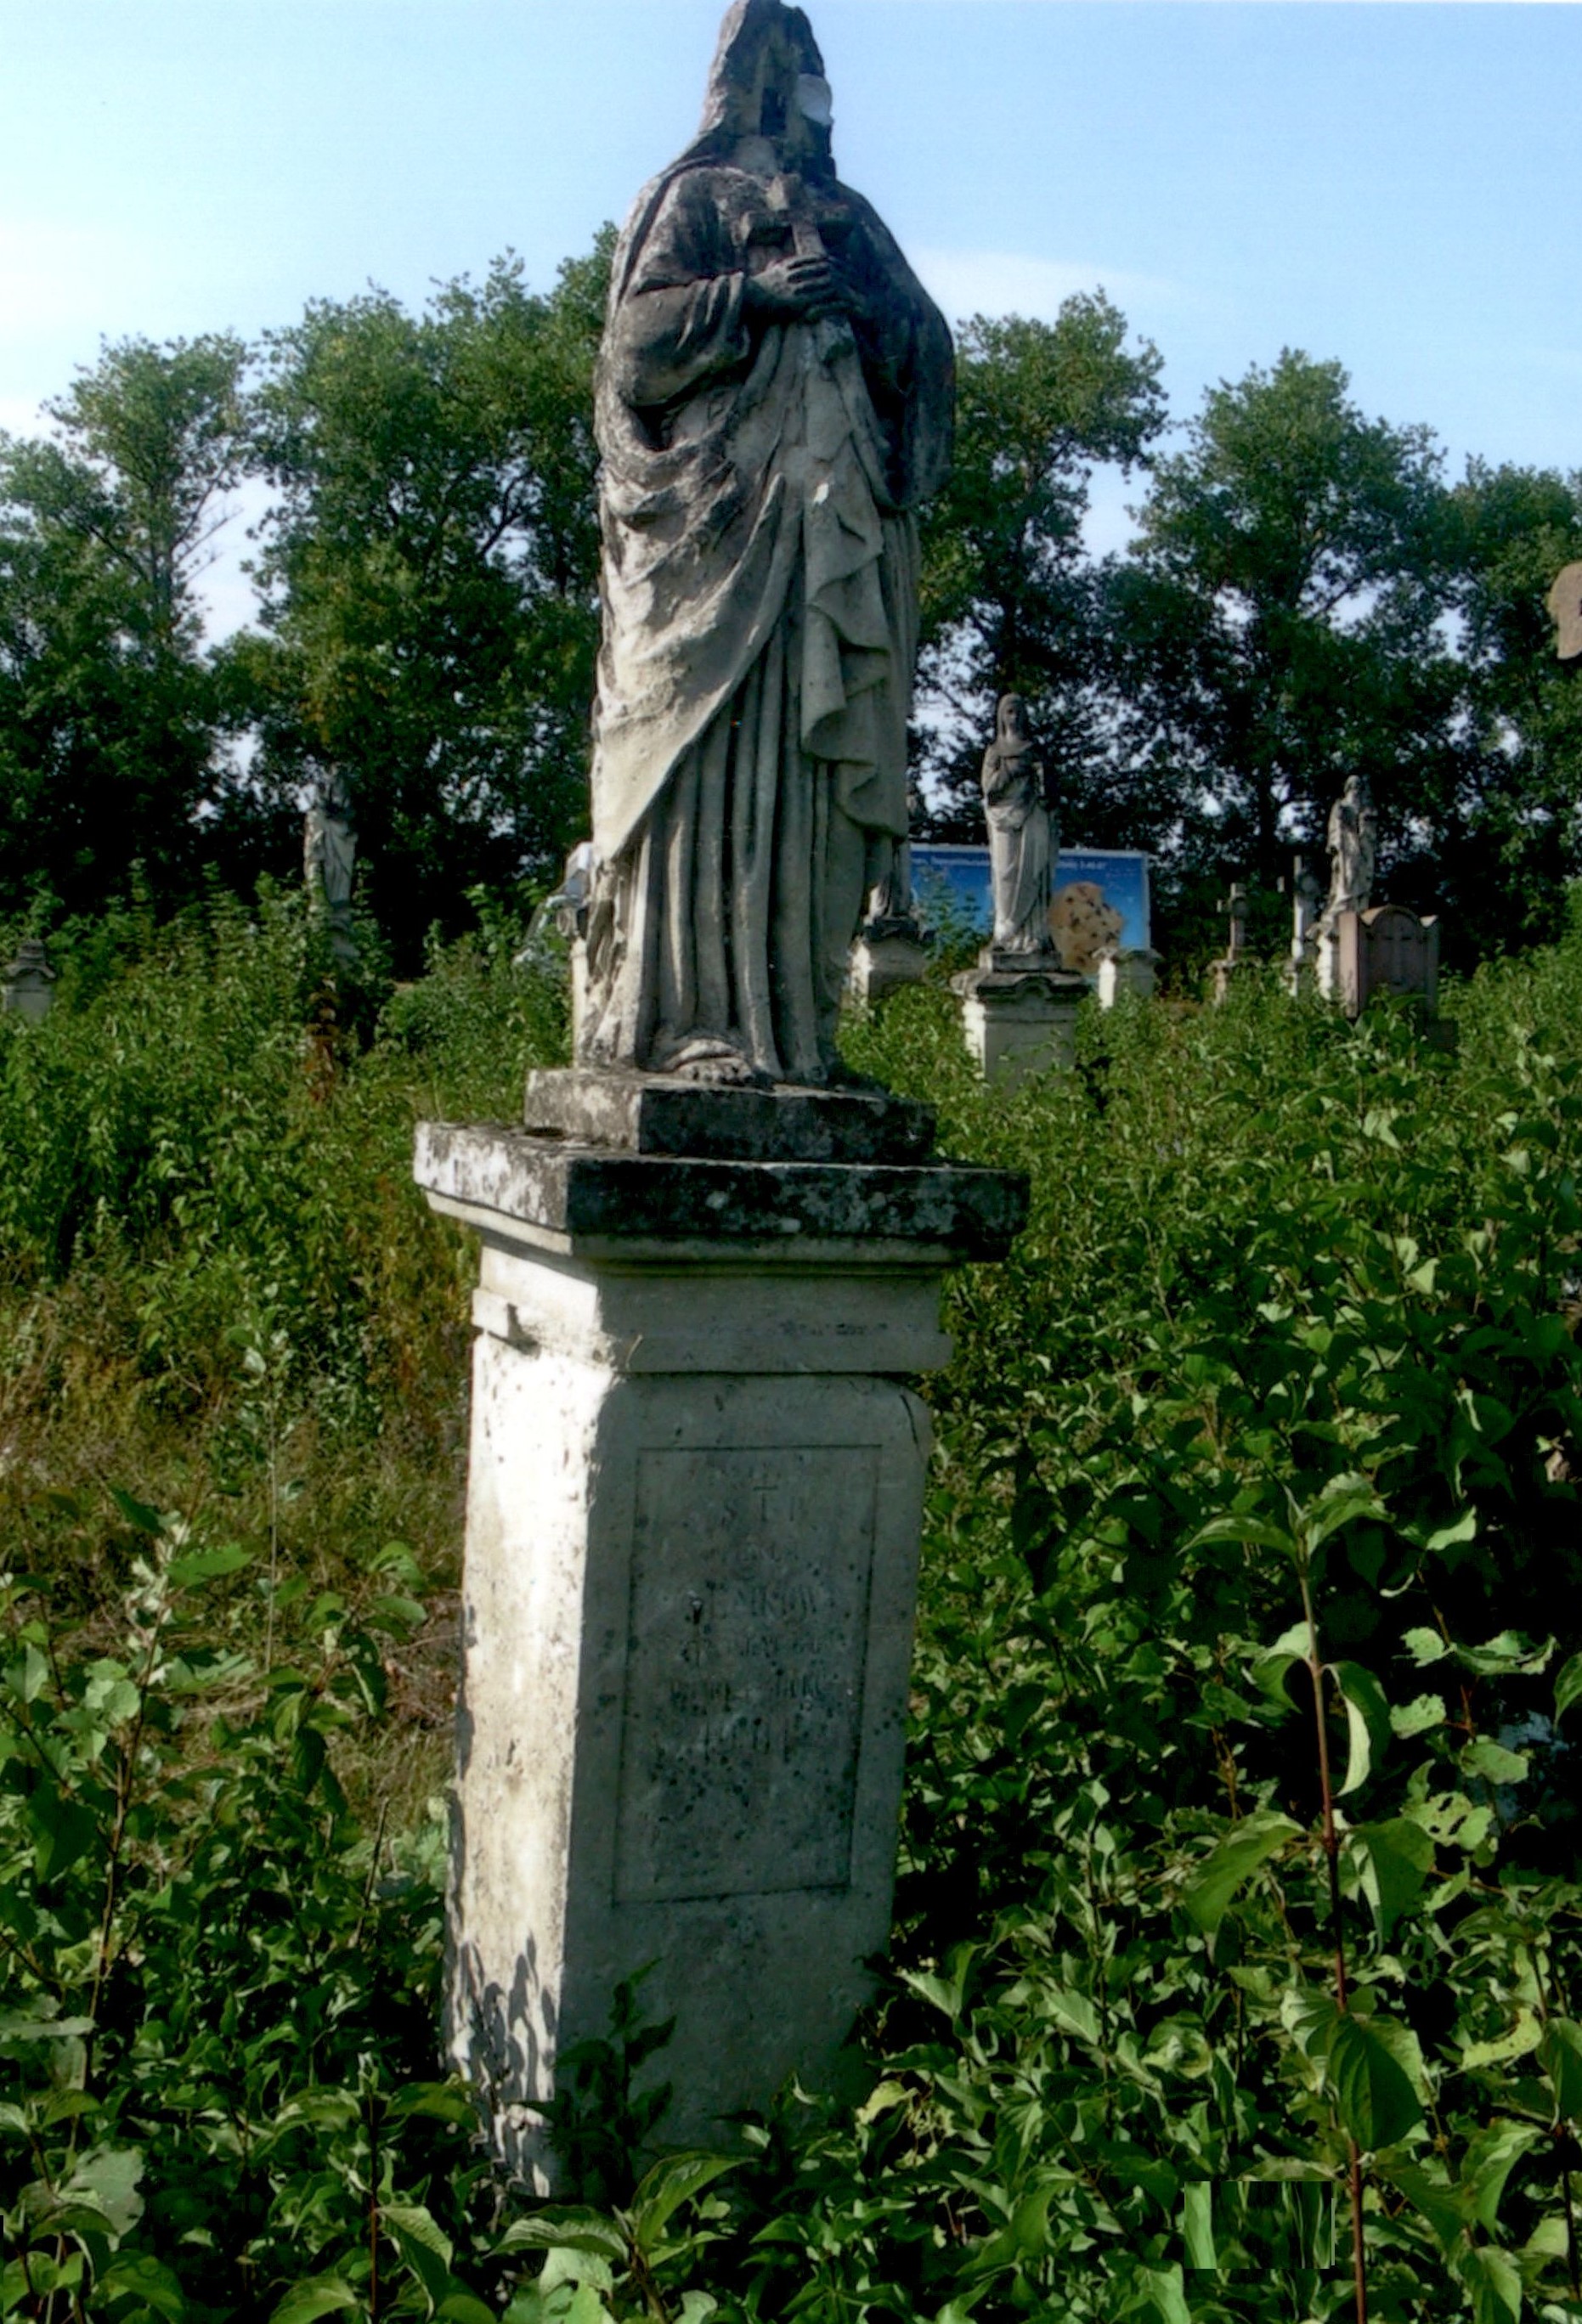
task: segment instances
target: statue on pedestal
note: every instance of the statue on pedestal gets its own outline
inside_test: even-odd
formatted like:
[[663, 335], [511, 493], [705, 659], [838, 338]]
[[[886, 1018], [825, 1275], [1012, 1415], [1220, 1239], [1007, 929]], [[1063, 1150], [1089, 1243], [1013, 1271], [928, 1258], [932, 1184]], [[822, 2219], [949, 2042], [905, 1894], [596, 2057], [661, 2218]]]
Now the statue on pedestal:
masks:
[[598, 868], [587, 927], [587, 1003], [578, 1063], [675, 1074], [717, 1084], [838, 1083], [835, 1030], [849, 951], [871, 890], [884, 881], [907, 835], [906, 736], [917, 630], [917, 509], [943, 482], [950, 452], [954, 370], [948, 328], [875, 213], [834, 173], [829, 89], [808, 18], [781, 0], [736, 0], [723, 25], [698, 137], [640, 196], [618, 244], [597, 382], [596, 428], [602, 454], [603, 623], [591, 770]]
[[1367, 779], [1358, 773], [1347, 778], [1340, 798], [1333, 805], [1328, 822], [1328, 844], [1331, 859], [1331, 882], [1324, 918], [1331, 926], [1340, 912], [1366, 910], [1370, 903], [1377, 855], [1376, 816]]
[[1007, 693], [998, 703], [995, 738], [985, 752], [981, 776], [989, 837], [994, 919], [993, 949], [998, 954], [1044, 956], [1053, 949], [1049, 918], [1058, 835], [1046, 799], [1045, 767], [1032, 737], [1023, 697]]

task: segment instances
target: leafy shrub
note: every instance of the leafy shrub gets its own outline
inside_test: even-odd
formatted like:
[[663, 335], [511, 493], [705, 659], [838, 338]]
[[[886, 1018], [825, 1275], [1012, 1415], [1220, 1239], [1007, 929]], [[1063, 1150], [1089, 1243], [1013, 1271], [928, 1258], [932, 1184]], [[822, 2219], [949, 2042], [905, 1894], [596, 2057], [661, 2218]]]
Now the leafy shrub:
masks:
[[[939, 1104], [946, 1150], [1031, 1169], [1032, 1223], [1004, 1268], [964, 1270], [948, 1294], [958, 1358], [939, 1381], [893, 1960], [863, 2039], [866, 2092], [857, 2106], [788, 2092], [732, 2163], [688, 2158], [639, 2184], [633, 2140], [664, 2064], [630, 1994], [565, 2128], [587, 2204], [542, 2207], [494, 2190], [431, 2045], [439, 1916], [431, 1842], [377, 1825], [380, 1621], [412, 1625], [358, 1530], [331, 1545], [328, 1591], [252, 1553], [264, 1589], [183, 1567], [190, 1543], [134, 1507], [79, 1642], [14, 1593], [3, 1780], [13, 1905], [60, 1921], [34, 1963], [7, 1954], [14, 2004], [57, 2031], [7, 2046], [22, 2139], [8, 2232], [80, 2274], [85, 2313], [497, 2315], [525, 2324], [658, 2318], [1207, 2319], [1290, 2324], [1355, 2313], [1354, 2227], [1374, 2316], [1491, 2323], [1582, 2317], [1575, 2214], [1582, 2158], [1582, 1904], [1573, 1726], [1582, 1689], [1582, 1376], [1572, 1327], [1582, 1301], [1582, 939], [1458, 988], [1459, 1054], [1434, 1053], [1389, 1012], [1356, 1029], [1263, 991], [1216, 1011], [1133, 1004], [1084, 1023], [1078, 1072], [995, 1093], [971, 1078], [948, 993], [914, 988], [851, 1028], [853, 1062]], [[415, 1112], [505, 1111], [523, 1049], [552, 1054], [558, 1003], [510, 972], [511, 936], [486, 931], [402, 994], [325, 1098], [289, 1098], [305, 1183], [365, 1255], [371, 1152], [395, 1162]], [[432, 1226], [393, 1174], [396, 1246], [426, 1254], [355, 1278], [365, 1413], [395, 1417], [391, 1317], [402, 1316], [411, 1377], [459, 1379], [467, 1245]], [[139, 1266], [254, 1268], [252, 1213], [198, 1197], [142, 1229]], [[146, 1733], [100, 2001], [92, 1990], [130, 1713], [123, 1686], [166, 1704]], [[234, 1460], [265, 1462], [276, 1342], [258, 1328], [236, 1358]], [[49, 2208], [85, 2161], [136, 2150], [142, 2216], [109, 2217], [130, 2164], [106, 2164], [98, 2223]], [[281, 1262], [279, 1380], [289, 1402], [323, 1292]], [[109, 1210], [79, 1242], [60, 1298], [125, 1234]], [[217, 1900], [172, 1935], [159, 1898], [213, 1876]], [[143, 1360], [190, 1366], [193, 1299]], [[260, 1025], [291, 1018], [282, 971]], [[81, 1850], [53, 1855], [56, 1802]]]

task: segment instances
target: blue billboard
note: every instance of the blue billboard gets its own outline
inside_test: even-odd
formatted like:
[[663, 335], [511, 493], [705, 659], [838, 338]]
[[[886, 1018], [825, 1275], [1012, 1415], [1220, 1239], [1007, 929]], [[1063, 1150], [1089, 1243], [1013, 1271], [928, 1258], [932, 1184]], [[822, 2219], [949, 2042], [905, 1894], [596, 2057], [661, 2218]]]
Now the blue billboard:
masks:
[[[1057, 863], [1050, 911], [1051, 932], [1068, 972], [1096, 974], [1099, 953], [1109, 942], [1126, 951], [1148, 950], [1152, 945], [1149, 857], [1138, 852], [1061, 847]], [[919, 915], [927, 922], [930, 889], [938, 895], [942, 885], [957, 910], [966, 912], [986, 939], [993, 927], [988, 846], [914, 843], [911, 850], [913, 884]]]

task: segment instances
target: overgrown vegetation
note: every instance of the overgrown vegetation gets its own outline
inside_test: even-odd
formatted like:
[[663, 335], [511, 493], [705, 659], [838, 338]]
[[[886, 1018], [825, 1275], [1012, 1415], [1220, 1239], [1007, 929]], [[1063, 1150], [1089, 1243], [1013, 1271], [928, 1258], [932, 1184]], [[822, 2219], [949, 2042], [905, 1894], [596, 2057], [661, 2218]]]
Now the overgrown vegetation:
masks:
[[524, 1057], [552, 1058], [564, 1034], [555, 977], [511, 968], [522, 932], [493, 920], [410, 984], [335, 1000], [294, 900], [214, 901], [162, 932], [133, 913], [72, 930], [55, 1011], [42, 1027], [0, 1020], [0, 1514], [6, 1546], [0, 1711], [0, 2200], [5, 2236], [0, 2311], [37, 2319], [419, 2317], [597, 2324], [600, 2318], [1059, 2319], [1292, 2324], [1355, 2314], [1354, 2222], [1370, 2315], [1486, 2324], [1581, 2317], [1582, 1907], [1573, 1707], [1582, 1690], [1582, 1362], [1572, 1330], [1582, 1297], [1582, 935], [1456, 989], [1459, 1053], [1430, 1053], [1389, 1015], [1355, 1030], [1269, 990], [1216, 1011], [1132, 1006], [1085, 1025], [1079, 1071], [996, 1095], [970, 1078], [946, 992], [913, 990], [849, 1030], [854, 1060], [940, 1105], [946, 1150], [1027, 1166], [1035, 1215], [1010, 1263], [953, 1285], [957, 1361], [940, 1381], [893, 1956], [844, 2101], [788, 2093], [734, 2158], [672, 2162], [637, 2184], [633, 2146], [665, 2066], [628, 1992], [564, 2128], [584, 2203], [547, 2208], [495, 2186], [436, 2049], [449, 1606], [459, 1529], [468, 1247], [427, 1216], [407, 1177], [418, 1114], [509, 1115]]

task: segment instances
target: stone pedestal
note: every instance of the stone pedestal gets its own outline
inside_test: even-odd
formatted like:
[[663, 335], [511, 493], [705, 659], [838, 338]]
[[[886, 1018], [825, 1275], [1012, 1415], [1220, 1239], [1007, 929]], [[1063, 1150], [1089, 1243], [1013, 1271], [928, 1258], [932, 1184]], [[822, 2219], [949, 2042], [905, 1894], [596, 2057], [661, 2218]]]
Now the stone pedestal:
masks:
[[1318, 950], [1319, 989], [1352, 1019], [1360, 1016], [1371, 1000], [1387, 993], [1416, 1001], [1429, 1021], [1436, 1018], [1439, 935], [1437, 917], [1420, 918], [1402, 906], [1383, 905], [1361, 912], [1343, 911], [1322, 924]]
[[964, 1035], [968, 1047], [986, 1080], [1015, 1082], [1031, 1072], [1069, 1068], [1074, 1065], [1076, 1013], [1090, 990], [1087, 979], [1059, 969], [1058, 957], [1004, 954], [989, 945], [980, 956], [978, 966], [952, 977], [952, 988], [961, 1000]]
[[864, 1005], [874, 1005], [896, 989], [923, 981], [928, 956], [920, 926], [915, 920], [900, 918], [867, 922], [853, 947], [847, 985], [854, 998]]
[[1101, 954], [1096, 982], [1096, 993], [1101, 1009], [1112, 1009], [1122, 993], [1131, 993], [1146, 1000], [1155, 993], [1160, 955], [1149, 947]]
[[14, 957], [0, 976], [0, 1007], [30, 1021], [40, 1021], [49, 1013], [53, 999], [54, 973], [49, 966], [42, 941], [36, 938], [21, 939]]
[[906, 1379], [947, 1360], [937, 1296], [949, 1264], [1003, 1254], [1026, 1212], [1023, 1180], [930, 1159], [930, 1110], [882, 1097], [703, 1089], [683, 1081], [573, 1072], [532, 1077], [525, 1128], [421, 1126], [415, 1172], [433, 1207], [479, 1233], [447, 2026], [450, 2053], [480, 2090], [498, 2153], [544, 2189], [557, 2175], [543, 2121], [567, 2048], [606, 2033], [615, 1985], [644, 1970], [643, 2015], [677, 2024], [647, 2078], [673, 2085], [661, 2144], [729, 2141], [732, 2111], [765, 2106], [790, 2075], [826, 2076], [870, 1987], [864, 1964], [888, 1939], [928, 1419]]

